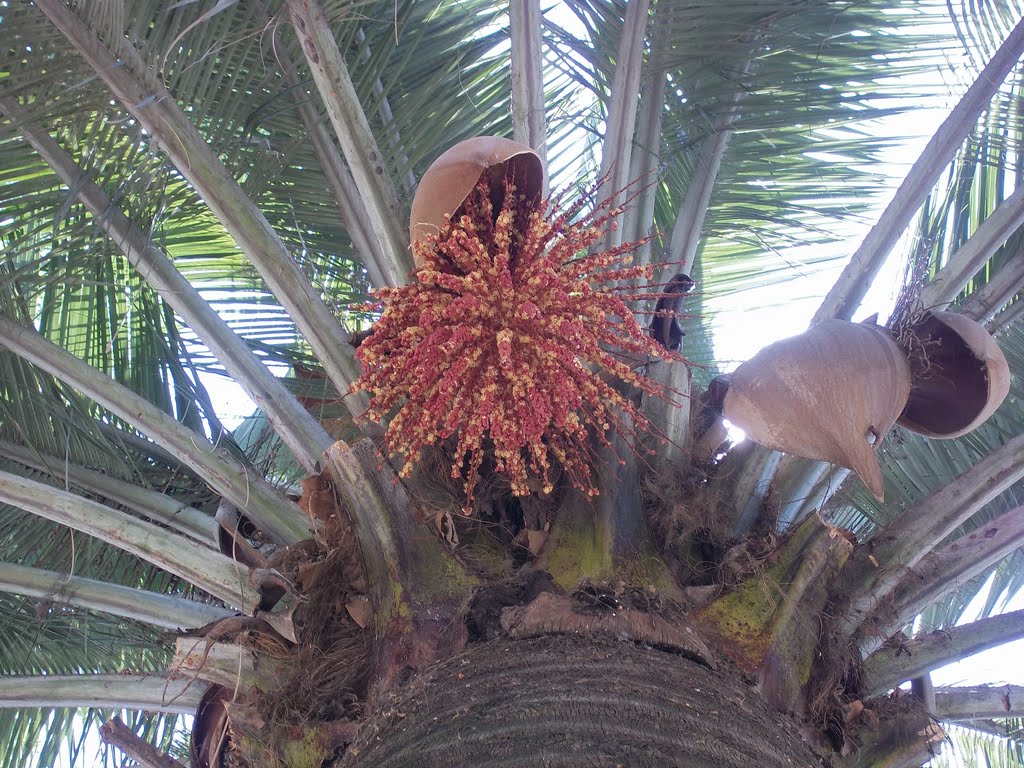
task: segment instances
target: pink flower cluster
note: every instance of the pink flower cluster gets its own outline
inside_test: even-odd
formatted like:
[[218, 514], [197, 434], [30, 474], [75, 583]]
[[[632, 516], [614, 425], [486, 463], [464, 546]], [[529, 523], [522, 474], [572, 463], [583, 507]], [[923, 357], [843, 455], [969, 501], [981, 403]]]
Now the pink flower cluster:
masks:
[[466, 512], [470, 512], [474, 488], [486, 452], [492, 455], [496, 469], [508, 477], [514, 495], [529, 494], [528, 478], [535, 478], [550, 493], [555, 463], [577, 489], [596, 496], [591, 467], [597, 445], [608, 446], [608, 430], [651, 430], [645, 416], [612, 384], [616, 379], [656, 396], [666, 396], [663, 388], [645, 378], [622, 358], [671, 357], [636, 321], [627, 304], [629, 284], [650, 275], [650, 267], [629, 266], [639, 241], [599, 253], [590, 250], [622, 211], [606, 202], [580, 217], [583, 201], [550, 218], [546, 211], [558, 201], [526, 201], [508, 180], [496, 191], [484, 173], [473, 192], [439, 232], [415, 244], [421, 265], [409, 284], [376, 292], [378, 302], [365, 308], [383, 312], [370, 337], [359, 346], [358, 356], [364, 371], [355, 388], [371, 393], [369, 417], [379, 421], [393, 415], [386, 434], [387, 449], [404, 455], [403, 477], [409, 475], [423, 448], [456, 437], [452, 476], [465, 478]]

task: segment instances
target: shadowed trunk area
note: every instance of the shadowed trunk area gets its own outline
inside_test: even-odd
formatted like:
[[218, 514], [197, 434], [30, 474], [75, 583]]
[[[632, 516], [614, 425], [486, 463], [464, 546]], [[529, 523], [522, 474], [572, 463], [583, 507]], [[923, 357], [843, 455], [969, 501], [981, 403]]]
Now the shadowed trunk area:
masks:
[[476, 646], [432, 668], [394, 695], [369, 717], [339, 767], [458, 766], [662, 766], [735, 768], [821, 765], [821, 761], [801, 739], [792, 719], [774, 711], [732, 671], [716, 672], [688, 658], [623, 641], [561, 635], [516, 641], [498, 640]]

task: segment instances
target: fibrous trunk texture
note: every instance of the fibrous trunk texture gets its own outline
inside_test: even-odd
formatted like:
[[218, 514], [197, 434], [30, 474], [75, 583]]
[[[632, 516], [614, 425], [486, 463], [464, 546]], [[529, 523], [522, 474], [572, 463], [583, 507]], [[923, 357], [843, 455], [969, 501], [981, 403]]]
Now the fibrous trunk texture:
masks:
[[800, 738], [794, 721], [776, 712], [732, 671], [713, 671], [689, 658], [624, 641], [563, 635], [515, 641], [499, 640], [475, 646], [437, 666], [398, 691], [369, 718], [340, 766], [344, 768], [403, 766], [474, 766], [678, 766], [682, 768], [731, 767], [820, 766], [820, 760]]

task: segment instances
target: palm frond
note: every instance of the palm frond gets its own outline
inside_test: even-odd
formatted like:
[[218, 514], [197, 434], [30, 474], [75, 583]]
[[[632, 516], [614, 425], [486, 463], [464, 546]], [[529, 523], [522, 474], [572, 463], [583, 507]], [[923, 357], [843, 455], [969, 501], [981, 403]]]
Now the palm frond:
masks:
[[1024, 763], [1024, 746], [1019, 739], [999, 736], [960, 725], [948, 725], [945, 730], [950, 741], [944, 746], [941, 755], [928, 763], [928, 768], [1017, 768]]

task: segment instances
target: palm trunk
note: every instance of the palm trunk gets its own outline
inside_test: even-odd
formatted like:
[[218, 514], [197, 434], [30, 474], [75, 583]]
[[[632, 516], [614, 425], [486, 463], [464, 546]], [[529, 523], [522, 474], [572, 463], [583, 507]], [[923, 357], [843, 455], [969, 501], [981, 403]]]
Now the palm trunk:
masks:
[[340, 767], [490, 765], [517, 766], [641, 766], [668, 765], [684, 767], [817, 766], [820, 761], [801, 739], [795, 721], [780, 717], [733, 672], [715, 672], [687, 657], [619, 641], [565, 635], [482, 644], [434, 668], [402, 691], [388, 707], [369, 718]]

